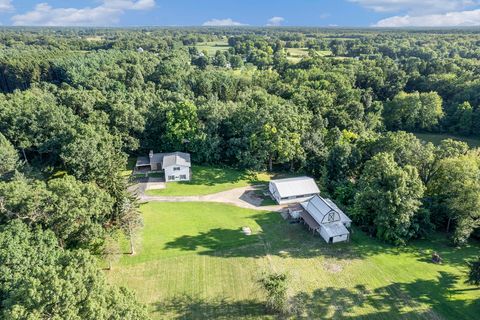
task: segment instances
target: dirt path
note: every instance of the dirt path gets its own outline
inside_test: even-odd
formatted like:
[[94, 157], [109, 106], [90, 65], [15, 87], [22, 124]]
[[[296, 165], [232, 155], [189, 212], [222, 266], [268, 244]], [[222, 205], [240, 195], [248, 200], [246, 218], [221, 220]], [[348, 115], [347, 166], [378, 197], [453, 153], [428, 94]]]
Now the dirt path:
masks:
[[149, 196], [145, 194], [145, 186], [142, 184], [136, 188], [136, 192], [142, 202], [210, 202], [225, 203], [248, 209], [267, 211], [281, 211], [286, 207], [281, 205], [265, 206], [261, 206], [261, 201], [253, 196], [253, 192], [259, 189], [260, 187], [252, 186], [237, 188], [213, 194], [196, 196]]

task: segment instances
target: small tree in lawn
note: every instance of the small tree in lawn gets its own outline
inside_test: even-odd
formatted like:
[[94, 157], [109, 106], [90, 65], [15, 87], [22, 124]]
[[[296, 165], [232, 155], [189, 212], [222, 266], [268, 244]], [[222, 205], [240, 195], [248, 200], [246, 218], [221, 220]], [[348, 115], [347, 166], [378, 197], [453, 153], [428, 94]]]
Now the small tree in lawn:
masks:
[[480, 286], [480, 257], [477, 257], [477, 259], [469, 262], [468, 264], [469, 266], [469, 271], [468, 276], [467, 283], [478, 286]]
[[139, 205], [136, 197], [128, 194], [124, 197], [123, 201], [124, 201], [122, 208], [121, 221], [121, 225], [123, 229], [127, 234], [129, 238], [130, 242], [130, 254], [133, 255], [135, 254], [135, 239], [139, 230], [140, 230], [143, 225], [142, 219], [139, 210]]
[[258, 281], [261, 287], [265, 291], [267, 298], [266, 304], [267, 308], [276, 313], [285, 314], [289, 312], [288, 285], [288, 276], [283, 273], [274, 273], [265, 275], [260, 279]]
[[112, 270], [112, 264], [118, 261], [120, 258], [121, 249], [118, 240], [111, 236], [108, 236], [105, 240], [103, 248], [103, 256], [106, 261], [107, 261], [108, 265], [108, 270]]

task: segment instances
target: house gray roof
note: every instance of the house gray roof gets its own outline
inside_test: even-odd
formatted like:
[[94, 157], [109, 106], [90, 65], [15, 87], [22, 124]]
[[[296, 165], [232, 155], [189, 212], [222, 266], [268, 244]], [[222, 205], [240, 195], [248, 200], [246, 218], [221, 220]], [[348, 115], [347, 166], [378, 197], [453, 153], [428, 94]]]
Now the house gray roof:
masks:
[[149, 166], [150, 165], [150, 161], [149, 157], [139, 157], [137, 158], [136, 167], [146, 166]]
[[316, 195], [311, 199], [307, 202], [301, 204], [304, 209], [320, 224], [328, 224], [337, 222], [346, 223], [352, 221], [329, 199], [325, 199], [318, 195]]
[[153, 154], [150, 159], [150, 164], [154, 164], [162, 163], [165, 154], [163, 153], [153, 153]]
[[164, 154], [162, 164], [162, 168], [170, 167], [171, 166], [180, 166], [191, 167], [191, 161], [190, 154], [186, 153], [179, 152], [176, 152], [172, 153]]
[[274, 185], [278, 191], [281, 198], [288, 197], [304, 195], [319, 194], [320, 191], [314, 180], [312, 178], [304, 176], [304, 177], [289, 178], [285, 179], [273, 180], [270, 183]]

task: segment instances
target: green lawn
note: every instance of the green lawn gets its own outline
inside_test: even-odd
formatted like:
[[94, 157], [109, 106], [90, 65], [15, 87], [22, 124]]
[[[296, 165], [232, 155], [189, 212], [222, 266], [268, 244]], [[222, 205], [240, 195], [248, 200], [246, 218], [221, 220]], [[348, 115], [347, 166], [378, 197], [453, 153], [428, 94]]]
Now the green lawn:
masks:
[[449, 134], [440, 134], [420, 133], [415, 133], [415, 134], [418, 138], [428, 142], [431, 142], [436, 145], [440, 144], [441, 141], [447, 139], [453, 139], [463, 141], [469, 144], [469, 146], [473, 148], [477, 148], [480, 147], [480, 139], [476, 138], [464, 137], [451, 135]]
[[147, 190], [146, 195], [177, 196], [202, 195], [211, 194], [235, 188], [247, 186], [253, 184], [264, 184], [270, 180], [271, 175], [264, 173], [249, 173], [245, 171], [241, 171], [228, 168], [220, 168], [194, 165], [192, 168], [192, 180], [187, 182], [170, 182], [167, 184], [167, 188], [158, 190]]
[[[142, 206], [145, 225], [137, 256], [124, 256], [107, 275], [112, 283], [126, 286], [136, 291], [140, 300], [147, 304], [154, 319], [276, 319], [264, 311], [262, 303], [264, 297], [254, 282], [263, 271], [287, 271], [291, 278], [291, 289], [300, 307], [296, 319], [323, 319], [340, 318], [375, 319], [476, 319], [480, 310], [480, 289], [464, 284], [465, 260], [479, 253], [479, 242], [461, 249], [451, 248], [439, 234], [429, 241], [418, 241], [405, 248], [399, 249], [380, 243], [358, 231], [354, 231], [352, 243], [327, 246], [320, 237], [314, 237], [301, 226], [288, 224], [276, 213], [254, 211], [221, 204], [193, 203], [149, 203]], [[433, 264], [428, 260], [434, 249], [445, 259], [442, 265]], [[242, 226], [250, 226], [254, 235], [246, 236], [240, 231]]]
[[195, 46], [200, 52], [205, 51], [206, 51], [209, 56], [214, 56], [217, 51], [227, 51], [230, 47], [227, 40], [218, 40], [220, 41], [209, 42], [199, 43]]
[[[308, 56], [308, 53], [309, 49], [307, 48], [286, 48], [287, 54], [288, 54], [287, 58], [291, 61], [296, 63], [298, 62], [304, 57]], [[330, 51], [315, 51], [321, 56], [329, 56], [333, 53]]]

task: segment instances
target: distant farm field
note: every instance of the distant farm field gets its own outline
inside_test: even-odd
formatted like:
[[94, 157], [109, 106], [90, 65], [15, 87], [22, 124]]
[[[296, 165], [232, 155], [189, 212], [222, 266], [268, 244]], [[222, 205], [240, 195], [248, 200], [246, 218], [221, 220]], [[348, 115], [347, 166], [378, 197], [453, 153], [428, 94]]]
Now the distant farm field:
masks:
[[[309, 49], [307, 48], [286, 48], [287, 53], [287, 57], [290, 61], [294, 62], [298, 62], [304, 57], [308, 56]], [[321, 56], [328, 56], [332, 54], [331, 51], [317, 51], [315, 52]]]
[[[125, 255], [107, 276], [112, 283], [126, 286], [134, 290], [141, 301], [147, 304], [153, 319], [277, 319], [263, 308], [264, 297], [255, 282], [262, 272], [286, 271], [291, 279], [291, 292], [297, 302], [298, 309], [293, 319], [320, 319], [343, 318], [370, 319], [477, 319], [480, 308], [480, 290], [465, 284], [465, 258], [478, 254], [480, 245], [477, 241], [459, 250], [450, 246], [442, 235], [435, 235], [433, 239], [415, 242], [404, 248], [395, 248], [372, 239], [355, 229], [351, 242], [332, 246], [324, 243], [320, 237], [315, 237], [301, 225], [286, 223], [278, 213], [249, 210], [222, 204], [202, 203], [148, 203], [142, 206], [145, 225], [136, 256]], [[445, 261], [440, 265], [430, 263], [432, 251], [438, 252]], [[252, 235], [248, 237], [240, 231], [243, 226], [251, 227]]]
[[209, 56], [213, 56], [217, 51], [227, 51], [230, 47], [228, 44], [227, 40], [222, 40], [218, 41], [211, 42], [197, 43], [196, 48], [200, 51], [205, 51], [207, 52]]
[[431, 142], [436, 145], [440, 144], [442, 140], [448, 139], [452, 139], [462, 141], [467, 143], [470, 147], [475, 148], [480, 147], [480, 140], [479, 138], [467, 137], [458, 136], [447, 134], [441, 134], [419, 133], [415, 133], [416, 136], [420, 139], [429, 142]]

